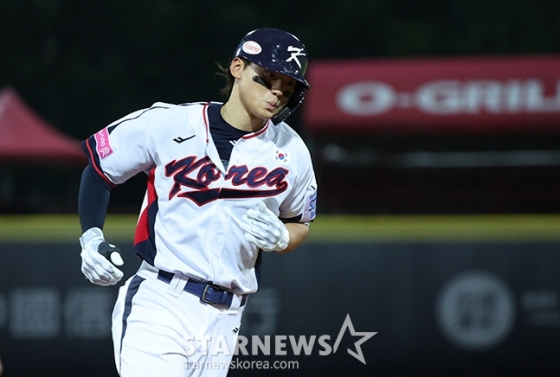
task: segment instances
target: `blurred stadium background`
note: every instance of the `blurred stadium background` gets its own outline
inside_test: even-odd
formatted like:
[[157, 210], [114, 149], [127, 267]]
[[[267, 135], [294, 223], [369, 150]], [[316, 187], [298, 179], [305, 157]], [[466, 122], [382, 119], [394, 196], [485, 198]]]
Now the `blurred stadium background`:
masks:
[[[320, 1], [303, 4], [291, 0], [280, 3], [245, 2], [135, 1], [2, 0], [0, 4], [0, 354], [7, 376], [115, 376], [109, 328], [116, 288], [101, 288], [85, 283], [79, 268], [77, 194], [80, 174], [85, 162], [78, 143], [111, 121], [158, 101], [174, 103], [221, 99], [215, 62], [227, 63], [240, 37], [253, 28], [272, 26], [292, 31], [307, 45], [311, 58], [309, 76], [313, 89], [289, 123], [305, 138], [312, 152], [319, 183], [319, 212], [308, 241], [297, 253], [265, 259], [263, 287], [250, 302], [241, 332], [246, 335], [331, 335], [331, 346], [348, 314], [356, 331], [379, 333], [361, 345], [366, 365], [352, 357], [358, 337], [345, 334], [337, 353], [321, 356], [316, 347], [310, 355], [240, 357], [244, 360], [298, 360], [298, 370], [232, 370], [230, 375], [271, 375], [319, 376], [330, 372], [366, 376], [556, 376], [560, 374], [560, 277], [557, 272], [560, 261], [560, 3], [555, 0], [431, 0], [422, 2], [407, 0]], [[137, 263], [130, 244], [145, 182], [141, 175], [113, 190], [106, 227], [107, 237], [124, 249], [127, 275], [133, 274]]]

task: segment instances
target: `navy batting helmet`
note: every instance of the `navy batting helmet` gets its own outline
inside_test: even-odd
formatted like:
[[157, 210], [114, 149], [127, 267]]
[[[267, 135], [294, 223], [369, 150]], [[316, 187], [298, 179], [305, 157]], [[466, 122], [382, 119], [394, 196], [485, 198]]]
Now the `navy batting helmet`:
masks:
[[303, 101], [304, 97], [303, 89], [311, 89], [310, 83], [304, 78], [308, 64], [308, 56], [307, 51], [304, 45], [296, 36], [283, 30], [272, 28], [261, 28], [249, 32], [240, 42], [235, 52], [234, 57], [242, 57], [259, 66], [271, 71], [283, 74], [296, 80], [300, 84], [282, 111], [272, 118], [272, 123], [277, 124], [284, 120], [295, 111]]
[[299, 82], [307, 89], [312, 88], [304, 77], [308, 63], [308, 58], [306, 49], [302, 42], [295, 36], [283, 30], [272, 28], [264, 28], [251, 31], [241, 40], [236, 50], [234, 57], [242, 57], [264, 68], [293, 78]]

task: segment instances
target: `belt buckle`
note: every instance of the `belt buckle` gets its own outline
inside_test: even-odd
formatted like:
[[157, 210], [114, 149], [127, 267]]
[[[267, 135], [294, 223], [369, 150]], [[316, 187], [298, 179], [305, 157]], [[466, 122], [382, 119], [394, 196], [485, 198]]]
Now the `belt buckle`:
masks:
[[208, 289], [213, 288], [211, 289], [217, 290], [223, 293], [223, 292], [218, 286], [211, 284], [207, 284], [204, 289], [201, 296], [201, 301], [205, 303], [215, 305], [220, 303], [213, 301], [212, 301], [207, 298], [208, 290]]

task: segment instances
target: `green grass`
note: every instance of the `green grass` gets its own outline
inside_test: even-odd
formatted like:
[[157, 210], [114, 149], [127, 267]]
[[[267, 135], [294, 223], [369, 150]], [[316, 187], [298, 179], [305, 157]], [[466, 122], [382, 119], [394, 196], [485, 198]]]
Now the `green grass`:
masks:
[[466, 241], [495, 242], [520, 241], [541, 242], [560, 241], [560, 215], [445, 215], [404, 216], [384, 215], [382, 216], [331, 216], [319, 217], [313, 226], [310, 238], [316, 240], [339, 240], [347, 242], [357, 241], [398, 242], [429, 242]]
[[[0, 238], [1, 242], [77, 242], [81, 234], [80, 224], [77, 215], [15, 215], [11, 216], [0, 216]], [[105, 225], [105, 234], [107, 239], [124, 240], [132, 240], [137, 217], [133, 215], [111, 215], [107, 217]]]
[[[560, 215], [507, 215], [399, 216], [395, 215], [351, 216], [320, 215], [311, 226], [311, 230], [307, 242], [327, 242], [331, 241], [354, 242], [440, 242], [452, 241], [509, 242], [560, 242]], [[0, 242], [77, 242], [81, 232], [77, 216], [71, 215], [0, 215]], [[132, 241], [137, 215], [108, 215], [104, 228], [106, 239], [114, 241]]]

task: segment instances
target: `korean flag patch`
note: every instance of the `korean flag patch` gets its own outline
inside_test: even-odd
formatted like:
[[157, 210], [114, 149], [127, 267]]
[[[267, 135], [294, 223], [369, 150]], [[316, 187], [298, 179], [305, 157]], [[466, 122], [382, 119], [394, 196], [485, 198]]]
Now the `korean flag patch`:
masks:
[[288, 153], [286, 152], [281, 151], [277, 150], [275, 153], [275, 160], [285, 163], [289, 163]]

